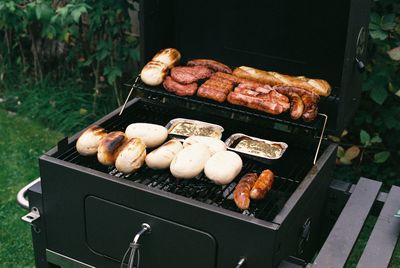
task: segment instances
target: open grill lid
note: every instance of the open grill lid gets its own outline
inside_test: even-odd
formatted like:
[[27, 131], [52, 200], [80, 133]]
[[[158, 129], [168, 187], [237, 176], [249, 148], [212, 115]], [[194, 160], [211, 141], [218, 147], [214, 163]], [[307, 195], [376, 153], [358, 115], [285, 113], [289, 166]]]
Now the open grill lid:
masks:
[[327, 80], [333, 88], [329, 101], [324, 101], [319, 110], [329, 116], [327, 129], [338, 134], [345, 128], [356, 110], [361, 90], [361, 74], [359, 63], [364, 61], [369, 7], [368, 1], [358, 0], [341, 0], [330, 2], [328, 6], [325, 2], [316, 0], [300, 1], [291, 0], [273, 1], [258, 0], [247, 2], [235, 0], [219, 1], [147, 0], [143, 0], [140, 7], [141, 41], [141, 62], [142, 66], [153, 57], [158, 50], [167, 47], [174, 47], [181, 51], [184, 60], [198, 58], [211, 58], [232, 66], [244, 65], [291, 75], [302, 75], [312, 78], [319, 78]]

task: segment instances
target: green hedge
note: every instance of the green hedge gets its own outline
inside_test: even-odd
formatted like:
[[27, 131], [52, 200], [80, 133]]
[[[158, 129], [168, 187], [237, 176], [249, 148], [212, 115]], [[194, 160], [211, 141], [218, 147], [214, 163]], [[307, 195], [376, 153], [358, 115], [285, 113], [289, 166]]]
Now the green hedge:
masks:
[[[131, 19], [128, 10], [135, 10], [134, 5], [127, 1], [97, 0], [82, 0], [60, 1], [38, 0], [34, 1], [18, 0], [2, 0], [0, 4], [0, 67], [0, 86], [8, 91], [16, 91], [12, 96], [18, 95], [21, 85], [25, 85], [25, 96], [29, 97], [29, 90], [38, 90], [42, 87], [46, 88], [46, 83], [68, 83], [90, 95], [93, 109], [96, 109], [100, 97], [106, 95], [116, 106], [122, 102], [121, 81], [131, 78], [133, 73], [138, 72], [137, 63], [139, 58], [138, 45], [138, 37], [132, 33]], [[369, 60], [367, 65], [360, 108], [353, 121], [345, 132], [339, 137], [329, 137], [340, 145], [338, 153], [336, 175], [340, 179], [354, 180], [360, 176], [366, 176], [382, 180], [389, 184], [398, 182], [400, 171], [400, 96], [400, 5], [397, 0], [375, 0], [372, 4], [369, 28]], [[82, 111], [90, 109], [86, 103]], [[43, 99], [39, 93], [37, 103]], [[68, 96], [61, 95], [68, 102]], [[60, 88], [58, 84], [52, 88]], [[81, 108], [73, 106], [75, 110]]]

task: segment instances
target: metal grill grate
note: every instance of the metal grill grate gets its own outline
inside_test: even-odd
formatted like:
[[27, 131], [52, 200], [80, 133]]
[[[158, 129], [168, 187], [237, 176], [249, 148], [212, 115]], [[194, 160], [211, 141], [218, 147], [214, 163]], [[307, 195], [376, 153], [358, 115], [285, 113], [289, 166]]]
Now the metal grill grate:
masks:
[[[178, 180], [174, 178], [168, 170], [159, 171], [151, 169], [145, 166], [135, 173], [129, 175], [125, 175], [119, 172], [113, 167], [107, 167], [100, 164], [97, 160], [96, 156], [87, 157], [79, 155], [74, 146], [70, 146], [67, 150], [61, 153], [57, 158], [106, 173], [122, 179], [127, 179], [145, 185], [149, 187], [183, 196], [202, 202], [261, 219], [271, 221], [281, 209], [292, 193], [296, 190], [297, 186], [310, 168], [312, 160], [312, 153], [308, 154], [304, 149], [299, 149], [292, 154], [296, 157], [296, 161], [290, 161], [291, 158], [279, 160], [279, 162], [263, 163], [251, 158], [242, 157], [243, 163], [243, 168], [241, 172], [233, 182], [227, 185], [223, 186], [216, 185], [206, 178], [203, 173], [191, 180]], [[266, 168], [270, 168], [276, 174], [275, 181], [271, 190], [263, 201], [252, 202], [248, 210], [242, 212], [236, 206], [233, 200], [233, 192], [236, 185], [242, 176], [246, 173], [251, 172], [255, 172], [259, 173]], [[140, 102], [128, 108], [122, 116], [114, 116], [101, 125], [109, 132], [116, 130], [124, 131], [127, 126], [133, 122], [148, 122], [164, 124], [174, 117], [182, 116], [183, 111], [181, 110], [176, 114], [172, 111], [166, 110], [165, 107], [154, 105], [150, 103]], [[226, 134], [223, 135], [229, 135], [236, 131], [229, 126], [224, 125]], [[294, 150], [293, 145], [289, 144], [289, 148]], [[301, 151], [302, 156], [298, 157]]]

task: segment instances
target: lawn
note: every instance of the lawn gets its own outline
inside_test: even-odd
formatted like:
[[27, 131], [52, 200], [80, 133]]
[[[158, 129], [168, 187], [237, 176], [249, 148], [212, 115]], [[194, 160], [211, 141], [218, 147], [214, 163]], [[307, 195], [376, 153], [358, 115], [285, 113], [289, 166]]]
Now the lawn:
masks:
[[61, 133], [50, 130], [39, 124], [0, 109], [0, 161], [1, 165], [0, 172], [0, 261], [0, 267], [34, 267], [34, 263], [31, 238], [29, 225], [19, 219], [27, 212], [16, 204], [16, 195], [19, 189], [35, 178], [39, 175], [37, 158], [42, 154], [53, 146], [62, 137]]

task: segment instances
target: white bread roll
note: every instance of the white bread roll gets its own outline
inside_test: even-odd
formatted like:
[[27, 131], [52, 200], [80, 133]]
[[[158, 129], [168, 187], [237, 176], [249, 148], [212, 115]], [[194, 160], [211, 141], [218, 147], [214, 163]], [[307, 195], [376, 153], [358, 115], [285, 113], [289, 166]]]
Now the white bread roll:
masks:
[[144, 123], [133, 123], [126, 128], [125, 133], [129, 139], [134, 138], [141, 138], [147, 147], [150, 148], [156, 147], [160, 145], [167, 139], [168, 135], [168, 131], [165, 127], [156, 124]]
[[155, 86], [159, 85], [163, 82], [166, 75], [167, 75], [168, 67], [167, 65], [161, 62], [157, 61], [149, 61], [143, 68], [140, 75], [141, 79], [146, 85]]
[[99, 161], [101, 164], [109, 166], [114, 165], [116, 158], [123, 143], [127, 142], [127, 138], [126, 136], [123, 132], [119, 131], [113, 131], [115, 132], [111, 132], [102, 139], [98, 147], [97, 157]]
[[182, 150], [175, 156], [170, 165], [170, 170], [173, 176], [179, 179], [189, 179], [193, 178], [202, 172], [206, 162], [211, 156], [210, 152], [207, 146], [201, 143], [196, 143], [188, 146]]
[[206, 162], [204, 170], [205, 175], [216, 184], [220, 185], [224, 185], [230, 183], [240, 172], [242, 168], [243, 163], [239, 155], [233, 152], [229, 151], [222, 151], [215, 154]]
[[133, 138], [121, 145], [120, 151], [116, 159], [115, 164], [116, 168], [121, 172], [127, 174], [131, 173], [139, 169], [143, 164], [145, 160], [146, 154], [146, 146], [143, 141], [139, 138]]
[[173, 159], [179, 151], [183, 149], [182, 143], [177, 140], [170, 140], [158, 148], [149, 153], [146, 157], [145, 161], [148, 167], [152, 168], [153, 169], [165, 169], [169, 167]]
[[181, 58], [181, 54], [180, 53], [177, 49], [173, 48], [167, 48], [160, 50], [152, 59], [152, 61], [156, 61], [161, 62], [168, 66], [168, 68], [171, 68], [178, 64]]
[[81, 134], [76, 143], [76, 148], [79, 154], [87, 156], [90, 155], [94, 155], [97, 153], [98, 147], [102, 138], [104, 138], [107, 134], [104, 128], [95, 125], [90, 127]]
[[201, 143], [205, 145], [209, 148], [211, 155], [221, 151], [226, 151], [227, 147], [225, 143], [219, 139], [211, 137], [201, 136], [190, 136], [184, 140], [183, 146], [186, 147], [193, 144], [197, 143]]

